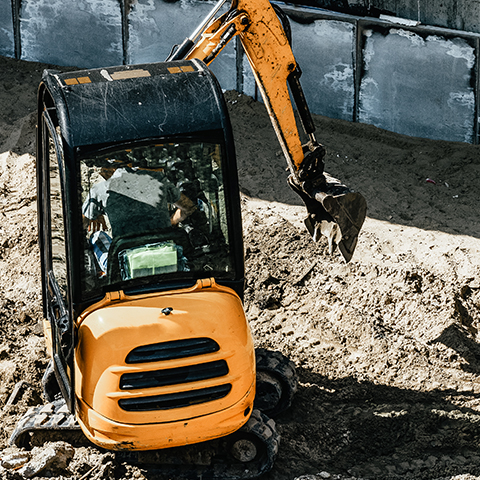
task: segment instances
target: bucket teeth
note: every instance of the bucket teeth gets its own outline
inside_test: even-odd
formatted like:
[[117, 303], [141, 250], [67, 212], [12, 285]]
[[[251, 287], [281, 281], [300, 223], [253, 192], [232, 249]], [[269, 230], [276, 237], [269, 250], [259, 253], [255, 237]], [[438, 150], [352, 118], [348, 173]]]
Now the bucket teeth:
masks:
[[314, 241], [319, 241], [321, 235], [327, 236], [330, 254], [334, 252], [337, 246], [347, 262], [352, 258], [358, 240], [358, 236], [365, 219], [367, 207], [365, 199], [361, 194], [352, 190], [328, 174], [324, 174], [322, 180], [314, 185], [308, 185], [308, 181], [300, 186], [293, 175], [289, 175], [288, 182], [290, 186], [302, 199], [307, 209], [308, 215], [305, 224]]

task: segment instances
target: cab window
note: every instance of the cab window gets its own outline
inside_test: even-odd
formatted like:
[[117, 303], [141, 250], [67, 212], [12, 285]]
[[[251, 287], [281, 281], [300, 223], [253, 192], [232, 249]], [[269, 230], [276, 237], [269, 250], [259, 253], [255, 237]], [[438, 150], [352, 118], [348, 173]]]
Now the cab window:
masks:
[[88, 294], [115, 284], [127, 282], [130, 286], [153, 280], [158, 281], [175, 278], [203, 278], [213, 276], [234, 278], [232, 254], [230, 248], [223, 182], [221, 148], [220, 144], [201, 142], [185, 142], [141, 145], [133, 148], [111, 150], [83, 158], [79, 163], [79, 203], [81, 210], [84, 266], [82, 278], [84, 293]]

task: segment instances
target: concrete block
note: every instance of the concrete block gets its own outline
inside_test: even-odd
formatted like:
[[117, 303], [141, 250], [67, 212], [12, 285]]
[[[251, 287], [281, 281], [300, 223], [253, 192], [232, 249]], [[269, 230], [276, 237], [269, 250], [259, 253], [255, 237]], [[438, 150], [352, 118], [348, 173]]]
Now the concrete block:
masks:
[[0, 0], [0, 55], [10, 57], [14, 57], [15, 53], [14, 38], [13, 19], [12, 14], [12, 5], [10, 1], [6, 0]]
[[37, 447], [32, 453], [33, 458], [19, 470], [19, 475], [24, 478], [28, 478], [37, 477], [49, 470], [56, 473], [64, 473], [75, 453], [74, 447], [65, 442], [60, 441], [47, 443], [44, 447]]
[[[347, 22], [342, 22], [334, 20], [317, 20], [309, 24], [301, 24], [290, 19], [292, 31], [292, 48], [296, 59], [302, 71], [300, 81], [311, 113], [352, 121], [354, 108], [354, 68], [353, 63], [354, 53], [354, 25]], [[247, 60], [244, 57], [243, 80], [243, 90], [246, 95], [255, 96], [255, 81]], [[260, 93], [257, 98], [261, 100]]]
[[262, 98], [260, 92], [256, 90], [256, 84], [255, 79], [253, 75], [252, 70], [247, 59], [246, 55], [243, 54], [242, 66], [243, 92], [245, 94], [255, 98], [257, 100], [262, 101]]
[[423, 4], [426, 4], [429, 0], [423, 0], [423, 2], [419, 2], [418, 0], [404, 0], [400, 1], [396, 0], [372, 0], [371, 7], [383, 13], [415, 21], [422, 21], [421, 16], [423, 9], [424, 11]]
[[365, 31], [365, 46], [363, 51], [364, 71], [360, 87], [358, 121], [371, 124], [399, 133], [414, 136], [455, 141], [472, 142], [474, 135], [475, 100], [474, 83], [475, 49], [466, 40], [459, 38], [448, 39], [443, 37], [430, 35], [424, 38], [414, 33], [401, 29], [392, 28], [386, 33], [369, 30]]
[[301, 24], [291, 20], [292, 34], [292, 47], [296, 58], [303, 72], [301, 82], [307, 101], [312, 112], [330, 117], [352, 121], [354, 108], [354, 67], [355, 33], [354, 24], [333, 20], [317, 20], [310, 24]]
[[123, 64], [122, 21], [120, 3], [116, 0], [23, 0], [21, 5], [20, 20], [20, 28], [22, 48], [21, 58], [25, 60], [42, 62], [86, 68]]
[[[416, 21], [420, 21], [422, 24], [467, 31], [469, 32], [480, 33], [480, 3], [476, 0], [369, 0], [368, 2], [356, 0], [347, 0], [342, 2], [341, 6], [330, 0], [309, 0], [315, 2], [316, 6], [336, 11], [340, 11], [355, 15], [369, 12], [373, 13], [377, 11]], [[303, 0], [293, 0], [293, 3], [304, 3]]]
[[478, 1], [474, 0], [450, 0], [446, 2], [442, 2], [437, 0], [430, 0], [426, 2], [422, 2], [419, 8], [421, 9], [421, 20], [423, 24], [435, 25], [458, 30], [462, 30], [471, 32], [480, 33], [480, 5]]
[[[201, 1], [184, 1], [169, 3], [162, 0], [140, 0], [132, 5], [128, 14], [129, 34], [127, 50], [128, 54], [127, 63], [135, 64], [164, 61], [169, 54], [173, 45], [182, 43], [188, 36], [194, 32], [199, 24], [213, 8], [214, 4]], [[234, 40], [230, 43], [211, 64], [211, 68], [224, 90], [236, 88], [236, 66]]]

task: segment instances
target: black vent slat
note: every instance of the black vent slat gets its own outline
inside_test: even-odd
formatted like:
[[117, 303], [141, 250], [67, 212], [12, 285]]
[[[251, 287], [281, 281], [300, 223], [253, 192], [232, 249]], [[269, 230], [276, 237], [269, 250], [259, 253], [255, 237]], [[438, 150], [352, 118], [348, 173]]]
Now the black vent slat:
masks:
[[180, 384], [221, 377], [228, 374], [229, 369], [225, 359], [217, 361], [181, 367], [145, 372], [126, 373], [121, 376], [120, 383], [120, 388], [123, 390], [160, 387]]
[[197, 404], [204, 403], [220, 399], [228, 395], [232, 388], [231, 384], [227, 384], [217, 386], [184, 392], [170, 394], [119, 400], [119, 406], [126, 411], [143, 411], [166, 410], [177, 408], [185, 407]]
[[218, 343], [212, 339], [208, 338], [195, 338], [191, 339], [185, 339], [173, 341], [141, 346], [134, 349], [126, 356], [126, 364], [155, 362], [189, 357], [211, 353], [218, 351], [219, 347]]

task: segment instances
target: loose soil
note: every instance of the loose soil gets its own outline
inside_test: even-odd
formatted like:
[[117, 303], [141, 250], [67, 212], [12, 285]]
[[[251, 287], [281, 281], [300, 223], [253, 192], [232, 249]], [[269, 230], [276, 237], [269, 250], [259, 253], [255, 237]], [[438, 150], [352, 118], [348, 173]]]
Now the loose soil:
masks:
[[[234, 128], [242, 199], [247, 280], [244, 304], [257, 346], [281, 351], [295, 362], [301, 383], [291, 409], [276, 420], [282, 440], [276, 464], [265, 480], [322, 479], [480, 479], [480, 224], [478, 217], [480, 182], [480, 146], [405, 137], [369, 126], [315, 116], [318, 138], [327, 147], [326, 170], [366, 196], [369, 211], [353, 259], [346, 264], [338, 252], [330, 255], [325, 240], [314, 244], [303, 225], [304, 210], [298, 197], [286, 186], [285, 161], [262, 103], [234, 92], [225, 92]], [[29, 406], [42, 403], [41, 377], [48, 361], [43, 339], [39, 255], [37, 243], [34, 149], [35, 94], [44, 66], [0, 57], [0, 366], [0, 448], [6, 452], [9, 437], [17, 421]], [[92, 447], [79, 448], [63, 478], [157, 478], [152, 472], [126, 464]], [[12, 478], [19, 474], [0, 468], [3, 478]], [[13, 396], [15, 385], [22, 387]]]

